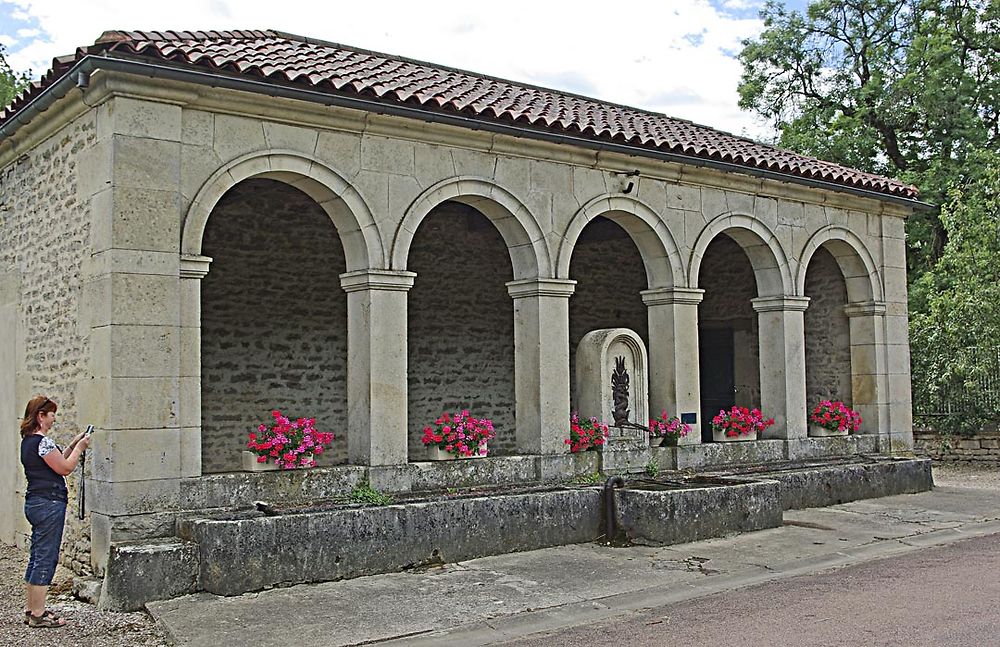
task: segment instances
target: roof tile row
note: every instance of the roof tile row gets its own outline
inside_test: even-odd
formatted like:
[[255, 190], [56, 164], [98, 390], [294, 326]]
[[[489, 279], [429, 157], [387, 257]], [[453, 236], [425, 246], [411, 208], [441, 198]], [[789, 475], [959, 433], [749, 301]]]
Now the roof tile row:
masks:
[[88, 55], [152, 58], [205, 69], [217, 74], [247, 76], [304, 86], [316, 91], [373, 99], [382, 103], [403, 104], [426, 111], [459, 113], [477, 120], [497, 122], [594, 140], [622, 144], [636, 149], [636, 154], [651, 150], [769, 171], [790, 176], [821, 181], [916, 200], [917, 188], [898, 181], [805, 156], [665, 115], [444, 67], [273, 31], [111, 32], [105, 32], [92, 46], [78, 49], [74, 56], [55, 59], [51, 70], [0, 116], [0, 125], [45, 88], [63, 76], [75, 62]]

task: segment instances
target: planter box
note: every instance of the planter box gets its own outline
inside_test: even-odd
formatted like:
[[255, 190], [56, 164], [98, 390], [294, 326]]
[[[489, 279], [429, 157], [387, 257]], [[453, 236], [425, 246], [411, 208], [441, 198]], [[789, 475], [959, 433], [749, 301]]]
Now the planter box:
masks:
[[839, 431], [832, 431], [816, 424], [809, 424], [808, 429], [808, 436], [813, 437], [820, 437], [843, 436], [848, 435], [848, 430]]
[[242, 468], [245, 471], [253, 472], [276, 471], [280, 468], [271, 460], [262, 464], [257, 461], [257, 455], [253, 452], [245, 450], [241, 452]]
[[722, 432], [713, 430], [713, 442], [731, 442], [752, 441], [757, 440], [757, 431], [747, 435], [732, 436], [734, 437], [727, 436]]
[[447, 452], [436, 445], [428, 446], [428, 460], [435, 461], [455, 460], [473, 458], [486, 458], [486, 449], [485, 445], [480, 448], [481, 453], [478, 453], [471, 456], [461, 456]]
[[[271, 458], [265, 463], [257, 463], [257, 455], [253, 452], [245, 450], [241, 452], [242, 466], [243, 471], [255, 472], [274, 471], [282, 469], [277, 466]], [[308, 467], [298, 466], [294, 469], [309, 469]], [[312, 454], [308, 454], [309, 457], [312, 458]], [[306, 456], [306, 453], [301, 456]]]

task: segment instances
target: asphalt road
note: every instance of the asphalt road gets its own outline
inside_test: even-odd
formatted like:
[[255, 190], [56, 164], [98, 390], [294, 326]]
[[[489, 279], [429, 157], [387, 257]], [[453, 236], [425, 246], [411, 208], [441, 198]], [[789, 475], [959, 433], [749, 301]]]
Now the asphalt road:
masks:
[[827, 572], [729, 591], [664, 607], [655, 608], [593, 624], [521, 638], [506, 645], [549, 647], [589, 645], [770, 647], [786, 645], [800, 647], [904, 646], [909, 647], [1000, 647], [1000, 535], [991, 535]]

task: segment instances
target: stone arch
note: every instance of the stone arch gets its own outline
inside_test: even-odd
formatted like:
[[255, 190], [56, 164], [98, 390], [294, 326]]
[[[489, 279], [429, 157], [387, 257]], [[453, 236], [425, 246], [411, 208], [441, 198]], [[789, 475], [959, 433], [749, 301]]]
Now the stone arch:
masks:
[[860, 237], [848, 229], [839, 226], [831, 225], [822, 228], [812, 235], [806, 244], [800, 257], [796, 279], [796, 294], [804, 294], [808, 266], [813, 256], [820, 247], [825, 247], [833, 255], [845, 279], [849, 303], [881, 302], [884, 300], [881, 276], [872, 255]]
[[542, 230], [533, 216], [520, 200], [507, 190], [486, 180], [470, 176], [460, 176], [438, 182], [423, 192], [408, 208], [395, 234], [390, 253], [391, 270], [405, 270], [414, 235], [422, 221], [433, 208], [446, 201], [451, 200], [472, 207], [487, 217], [500, 233], [508, 249], [511, 260], [514, 280], [551, 277], [551, 260]]
[[580, 234], [589, 222], [600, 215], [611, 220], [627, 231], [640, 253], [645, 267], [649, 289], [672, 287], [684, 284], [684, 268], [678, 248], [666, 224], [651, 207], [636, 199], [628, 196], [609, 194], [592, 199], [579, 209], [572, 218], [563, 237], [557, 257], [556, 276], [560, 278], [569, 278], [571, 257]]
[[181, 253], [185, 255], [200, 255], [205, 228], [212, 212], [221, 197], [234, 186], [249, 178], [265, 178], [280, 181], [295, 187], [315, 200], [330, 218], [337, 230], [345, 250], [347, 272], [384, 267], [385, 257], [380, 235], [371, 212], [361, 195], [347, 180], [319, 160], [298, 152], [282, 150], [271, 150], [244, 155], [219, 168], [201, 187], [188, 210], [182, 230]]
[[750, 216], [741, 214], [723, 214], [709, 222], [699, 235], [691, 253], [688, 274], [689, 285], [697, 287], [701, 263], [709, 244], [720, 234], [725, 233], [738, 243], [750, 260], [756, 279], [759, 297], [786, 295], [792, 295], [793, 284], [787, 257], [780, 242], [774, 234], [763, 222]]

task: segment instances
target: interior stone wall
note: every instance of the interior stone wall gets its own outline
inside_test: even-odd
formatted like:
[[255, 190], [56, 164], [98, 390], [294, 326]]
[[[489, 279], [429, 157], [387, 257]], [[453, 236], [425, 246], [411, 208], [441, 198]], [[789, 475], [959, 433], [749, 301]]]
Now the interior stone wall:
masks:
[[822, 399], [841, 400], [851, 407], [852, 393], [850, 340], [850, 326], [844, 308], [848, 302], [845, 280], [835, 259], [826, 249], [821, 247], [816, 252], [808, 265], [805, 286], [805, 295], [811, 299], [804, 316], [807, 408], [811, 411]]
[[740, 246], [731, 238], [723, 233], [710, 243], [701, 264], [698, 287], [706, 290], [698, 311], [700, 328], [732, 328], [734, 332], [734, 366], [736, 393], [736, 405], [760, 407], [759, 335], [757, 315], [750, 300], [758, 296], [756, 280], [750, 260]]
[[603, 217], [596, 217], [584, 228], [576, 243], [571, 260], [570, 277], [578, 282], [569, 305], [569, 335], [571, 408], [576, 411], [577, 405], [575, 358], [578, 344], [585, 335], [593, 330], [609, 328], [629, 328], [638, 334], [649, 352], [647, 308], [639, 293], [649, 287], [640, 253], [628, 233], [613, 221]]
[[510, 256], [499, 232], [486, 217], [471, 207], [455, 202], [445, 202], [430, 212], [417, 229], [410, 250], [407, 268], [418, 275], [408, 297], [408, 446], [411, 460], [423, 460], [426, 452], [420, 441], [422, 430], [444, 412], [468, 409], [476, 417], [487, 417], [493, 421], [498, 438], [490, 444], [490, 453], [497, 455], [515, 453], [515, 431], [513, 302], [505, 284], [513, 279]]
[[[50, 434], [57, 443], [65, 446], [85, 423], [78, 418], [77, 385], [89, 371], [90, 344], [88, 336], [78, 323], [83, 286], [83, 262], [89, 255], [91, 216], [88, 202], [78, 194], [81, 156], [97, 142], [94, 114], [89, 113], [78, 118], [0, 171], [0, 289], [5, 289], [4, 304], [12, 307], [23, 345], [16, 346], [17, 329], [0, 330], [4, 344], [14, 344], [12, 351], [21, 351], [13, 366], [4, 366], [2, 370], [17, 373], [18, 385], [6, 397], [23, 397], [22, 388], [27, 387], [30, 395], [45, 394], [59, 405], [56, 425]], [[13, 509], [0, 511], [6, 538], [13, 534], [18, 545], [27, 546], [27, 524], [23, 516], [24, 477], [19, 461], [20, 437], [8, 426], [3, 450], [4, 491], [10, 494]], [[79, 573], [90, 573], [89, 540], [91, 522], [69, 514], [60, 558], [62, 563]], [[3, 402], [8, 421], [23, 413], [25, 402], [20, 400], [13, 403]], [[75, 501], [80, 471], [67, 478], [71, 501]]]
[[237, 471], [248, 431], [271, 421], [270, 412], [276, 408], [289, 417], [315, 417], [317, 429], [337, 434], [332, 449], [318, 460], [322, 464], [347, 462], [347, 432], [346, 428], [347, 298], [338, 277], [346, 268], [342, 244], [330, 218], [309, 196], [276, 180], [247, 180], [226, 193], [214, 209], [204, 233], [203, 253], [213, 258], [210, 271], [202, 283], [202, 450], [204, 472]]

